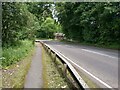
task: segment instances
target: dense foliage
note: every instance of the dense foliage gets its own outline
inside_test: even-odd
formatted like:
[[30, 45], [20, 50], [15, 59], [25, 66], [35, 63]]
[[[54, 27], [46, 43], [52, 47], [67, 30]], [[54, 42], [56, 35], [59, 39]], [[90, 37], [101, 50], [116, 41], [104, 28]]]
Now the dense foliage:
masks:
[[[4, 2], [6, 3], [2, 3], [2, 45], [7, 47], [19, 44], [20, 39], [21, 40], [28, 39], [33, 40], [36, 38], [34, 37], [41, 38], [53, 38], [53, 33], [58, 30], [60, 30], [57, 28], [60, 28], [60, 24], [59, 26], [58, 23], [53, 22], [55, 21], [52, 16], [52, 4], [50, 3], [38, 2], [28, 3], [24, 3]], [[48, 18], [49, 16], [49, 20]]]
[[56, 5], [56, 9], [58, 13], [57, 12], [58, 19], [61, 25], [62, 25], [63, 31], [68, 39], [76, 40], [82, 42], [94, 43], [103, 44], [111, 44], [120, 42], [119, 35], [120, 31], [120, 3], [94, 3], [88, 3], [76, 2], [74, 3], [69, 2], [65, 3], [57, 3]]
[[[3, 3], [2, 4], [2, 43], [3, 49], [2, 58], [0, 57], [2, 60], [2, 67], [5, 67], [13, 64], [19, 61], [23, 58], [27, 56], [27, 54], [31, 52], [32, 49], [33, 51], [33, 46], [31, 41], [35, 41], [34, 40], [36, 36], [37, 30], [41, 29], [40, 28], [40, 22], [41, 24], [44, 20], [43, 21], [40, 19], [38, 18], [43, 18], [44, 9], [42, 8], [37, 7], [36, 9], [42, 10], [43, 11], [39, 13], [39, 11], [37, 12], [38, 11], [34, 11], [38, 13], [41, 14], [37, 16], [32, 10], [34, 6], [39, 4], [31, 3], [27, 3], [9, 2], [5, 2]], [[44, 6], [46, 4], [44, 4], [42, 3], [40, 4]]]
[[40, 27], [37, 31], [36, 33], [36, 37], [39, 38], [54, 38], [54, 33], [56, 32], [60, 32], [61, 30], [61, 29], [60, 25], [56, 22], [55, 21], [52, 12], [53, 14], [53, 11], [54, 7], [52, 3], [40, 2], [42, 3], [28, 3], [28, 8], [29, 6], [28, 10], [38, 18]]
[[[3, 56], [3, 60], [4, 58], [2, 65], [4, 66], [8, 66], [18, 61], [27, 54], [32, 46], [31, 47], [31, 43], [26, 41], [25, 42], [23, 40], [30, 40], [34, 41], [35, 38], [54, 38], [53, 34], [56, 32], [61, 32], [61, 26], [62, 28], [63, 33], [65, 33], [67, 39], [82, 42], [93, 43], [91, 44], [108, 45], [113, 44], [118, 46], [120, 42], [120, 37], [119, 39], [120, 31], [120, 3], [91, 3], [74, 2], [74, 3], [69, 2], [65, 3], [56, 3], [55, 5], [51, 3], [35, 2], [31, 3], [7, 2], [3, 2], [2, 5], [2, 36]], [[26, 43], [24, 42], [29, 43], [28, 44], [24, 44]], [[58, 18], [58, 23], [57, 21]]]
[[54, 33], [61, 31], [61, 28], [59, 24], [56, 24], [52, 18], [49, 17], [47, 18], [46, 19], [41, 25], [39, 31], [38, 29], [37, 37], [44, 38], [54, 38]]
[[3, 8], [2, 13], [2, 45], [5, 46], [9, 46], [14, 45], [19, 42], [19, 40], [27, 39], [31, 39], [30, 40], [34, 38], [35, 34], [34, 36], [36, 30], [40, 27], [38, 27], [39, 25], [37, 18], [33, 15], [33, 14], [29, 12], [27, 8], [28, 8], [26, 4], [22, 3], [2, 3], [2, 10]]
[[50, 10], [51, 6], [51, 4], [50, 3], [42, 2], [36, 2], [32, 3], [27, 3], [28, 7], [28, 10], [38, 18], [40, 24], [48, 17], [52, 17], [52, 11]]
[[[35, 37], [40, 38], [53, 38], [53, 33], [55, 32], [59, 32], [61, 29], [61, 25], [63, 30], [63, 31], [68, 39], [77, 40], [77, 41], [93, 43], [105, 44], [109, 44], [118, 42], [120, 41], [119, 37], [120, 23], [120, 3], [93, 3], [88, 3], [78, 2], [70, 3], [72, 2], [61, 3], [57, 3], [55, 6], [51, 3], [40, 2], [28, 3], [23, 3], [5, 2], [7, 3], [2, 3], [2, 44], [3, 46], [7, 46], [16, 45], [20, 40], [27, 39], [34, 40]], [[56, 13], [59, 22], [55, 22], [54, 17]], [[53, 14], [53, 12], [55, 7], [57, 12]]]
[[32, 42], [27, 40], [22, 40], [20, 45], [15, 46], [17, 47], [14, 46], [6, 48], [4, 46], [3, 51], [3, 58], [4, 56], [2, 63], [2, 67], [6, 67], [10, 65], [15, 64], [17, 62], [18, 62], [29, 54], [33, 49], [34, 48]]

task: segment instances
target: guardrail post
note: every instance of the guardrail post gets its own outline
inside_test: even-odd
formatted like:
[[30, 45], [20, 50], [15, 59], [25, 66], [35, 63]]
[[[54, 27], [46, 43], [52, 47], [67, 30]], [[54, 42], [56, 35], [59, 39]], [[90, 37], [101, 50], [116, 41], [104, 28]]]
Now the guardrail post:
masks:
[[56, 60], [56, 54], [54, 52], [54, 56], [53, 59], [55, 63]]
[[43, 43], [43, 47], [46, 49], [45, 45]]
[[43, 47], [46, 49], [44, 50], [47, 50], [45, 45], [43, 43]]
[[49, 49], [46, 45], [46, 49], [48, 53], [49, 51]]
[[[43, 43], [43, 45], [47, 52], [51, 55], [53, 51], [54, 56], [53, 59], [55, 62], [56, 60], [56, 56], [59, 60], [60, 58], [61, 63], [62, 61], [63, 67], [63, 72], [66, 77], [67, 75], [67, 71], [71, 74], [72, 78], [73, 80], [74, 78], [74, 80], [77, 84], [75, 85], [79, 84], [77, 85], [82, 89], [80, 90], [85, 90], [86, 87], [88, 90], [90, 89], [88, 89], [89, 87], [84, 81], [74, 68], [66, 59], [61, 53], [57, 52], [54, 51], [56, 50], [51, 49], [50, 46]], [[73, 83], [74, 83], [74, 82], [73, 81]]]
[[49, 53], [51, 56], [51, 50], [49, 48]]
[[65, 77], [67, 74], [67, 64], [63, 64], [64, 66], [64, 70], [63, 70]]

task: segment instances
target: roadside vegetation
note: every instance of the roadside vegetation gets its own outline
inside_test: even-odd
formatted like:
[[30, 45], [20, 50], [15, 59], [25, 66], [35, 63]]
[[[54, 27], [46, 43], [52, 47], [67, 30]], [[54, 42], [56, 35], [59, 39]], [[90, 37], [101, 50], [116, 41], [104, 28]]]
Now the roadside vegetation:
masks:
[[[43, 72], [44, 86], [42, 87], [46, 88], [44, 87], [53, 88], [67, 88], [72, 90], [75, 89], [79, 88], [77, 85], [77, 84], [74, 80], [69, 71], [67, 69], [67, 73], [65, 74], [64, 70], [64, 66], [57, 57], [55, 60], [55, 55], [51, 53], [50, 55], [50, 51], [46, 51], [46, 49], [44, 48], [42, 48], [43, 52], [42, 54], [43, 62], [43, 70], [44, 70]], [[78, 72], [79, 74], [87, 84], [89, 87], [94, 89], [95, 88], [101, 88], [95, 83], [87, 76], [82, 72], [81, 72], [75, 67], [74, 67]]]
[[28, 5], [25, 3], [19, 3], [3, 2], [2, 5], [2, 57], [0, 57], [1, 62], [2, 61], [1, 65], [0, 65], [2, 69], [0, 70], [2, 73], [2, 77], [0, 80], [1, 82], [2, 80], [2, 88], [23, 88], [24, 82], [25, 77], [29, 68], [31, 61], [32, 55], [34, 52], [34, 45], [35, 33], [39, 26], [39, 24], [38, 20], [28, 9]]
[[2, 42], [3, 54], [1, 58], [2, 60], [2, 67], [4, 68], [9, 66], [15, 63], [20, 61], [22, 58], [26, 57], [28, 53], [34, 46], [35, 37], [36, 38], [54, 38], [54, 32], [56, 32], [60, 30], [60, 25], [57, 23], [55, 21], [52, 17], [52, 10], [53, 8], [51, 4], [42, 2], [26, 3], [22, 3], [14, 2], [16, 3], [7, 2], [3, 2], [2, 5]]
[[17, 46], [12, 46], [7, 48], [3, 47], [3, 51], [2, 55], [3, 53], [2, 60], [2, 80], [0, 80], [2, 83], [2, 88], [23, 88], [24, 84], [25, 77], [29, 69], [31, 62], [32, 57], [34, 53], [34, 47], [33, 43], [29, 40], [24, 40], [20, 42], [19, 43]]
[[11, 65], [12, 66], [7, 67], [7, 69], [2, 69], [2, 81], [1, 80], [0, 82], [2, 82], [2, 89], [3, 88], [23, 88], [24, 86], [25, 79], [26, 75], [27, 74], [31, 63], [32, 57], [34, 53], [34, 49], [31, 49], [30, 51], [25, 58], [22, 58], [21, 61], [17, 62], [16, 63]]
[[[30, 59], [32, 54], [34, 50], [34, 42], [36, 38], [39, 38], [54, 39], [54, 33], [64, 33], [67, 41], [76, 41], [83, 44], [84, 45], [92, 45], [104, 47], [108, 47], [116, 49], [118, 49], [120, 40], [119, 36], [120, 24], [120, 3], [109, 2], [101, 3], [87, 3], [77, 2], [71, 3], [73, 2], [55, 3], [56, 4], [49, 2], [26, 2], [22, 3], [18, 2], [2, 2], [2, 57], [0, 57], [2, 64], [0, 65], [3, 70], [3, 81], [6, 83], [2, 86], [9, 87], [23, 87], [23, 83], [25, 75], [26, 74], [30, 64]], [[68, 89], [68, 84], [63, 80], [65, 79], [60, 77], [57, 70], [55, 69], [53, 64], [50, 60], [50, 59], [43, 50], [44, 55], [45, 54], [43, 59], [45, 59], [46, 63], [44, 61], [43, 64], [45, 65], [46, 75], [46, 82], [44, 87], [67, 87]], [[49, 67], [53, 67], [49, 72], [46, 71], [50, 69]], [[50, 78], [52, 80], [53, 78], [53, 82], [50, 82]], [[45, 64], [49, 64], [48, 66], [46, 65]], [[49, 80], [48, 78], [49, 75]]]
[[120, 31], [120, 26], [119, 28], [120, 22], [120, 3], [116, 2], [107, 2], [101, 3], [103, 2], [95, 3], [97, 2], [87, 3], [77, 2], [73, 3], [71, 2], [67, 2], [65, 3], [57, 3], [56, 5], [56, 9], [58, 13], [57, 16], [60, 23], [62, 27], [62, 30], [65, 35], [67, 40], [72, 41], [77, 41], [80, 43], [86, 44], [87, 45], [89, 44], [95, 46], [93, 45], [104, 47], [108, 47], [116, 49], [120, 48], [118, 47], [120, 42], [119, 33], [120, 35], [119, 29]]
[[43, 74], [43, 78], [44, 84], [43, 88], [67, 88], [71, 90], [74, 88], [75, 88], [71, 82], [70, 84], [70, 82], [66, 76], [64, 74], [63, 69], [63, 65], [59, 62], [58, 58], [55, 62], [53, 59], [54, 55], [50, 56], [49, 54], [48, 56], [48, 51], [47, 53], [43, 47], [42, 50], [42, 57], [43, 61], [42, 59], [43, 67], [43, 71], [44, 69]]
[[24, 41], [20, 41], [22, 42], [20, 43], [16, 46], [8, 47], [10, 48], [4, 48], [3, 46], [3, 52], [2, 63], [2, 67], [6, 69], [11, 65], [16, 63], [28, 56], [32, 49], [33, 51], [34, 47], [34, 46], [31, 41], [25, 40]]

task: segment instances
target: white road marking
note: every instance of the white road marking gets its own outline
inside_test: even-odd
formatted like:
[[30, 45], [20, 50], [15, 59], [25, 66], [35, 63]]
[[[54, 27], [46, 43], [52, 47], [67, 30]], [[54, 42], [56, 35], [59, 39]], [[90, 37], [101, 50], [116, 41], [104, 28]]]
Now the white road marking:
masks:
[[85, 49], [81, 49], [84, 51], [97, 54], [105, 56], [112, 58], [118, 59], [119, 58], [115, 57], [105, 54], [93, 51]]
[[72, 61], [68, 58], [59, 52], [60, 54], [72, 63], [78, 67], [89, 75], [104, 85], [109, 88], [113, 88], [111, 86], [106, 83], [95, 76], [88, 71], [83, 68], [74, 62]]
[[[60, 54], [62, 56], [68, 60], [79, 68], [89, 75], [95, 79], [108, 88], [111, 88], [112, 90], [112, 87], [103, 81], [99, 79], [99, 78], [92, 74], [88, 71], [83, 68], [71, 60], [64, 55], [59, 52], [58, 50], [54, 49], [54, 50]], [[50, 47], [49, 44], [48, 46]]]
[[[108, 88], [109, 88], [113, 90], [114, 90], [111, 86], [106, 83], [94, 75], [92, 74], [91, 73], [80, 66], [68, 58], [57, 50], [53, 48], [56, 52], [57, 52], [62, 56], [75, 65], [86, 73], [95, 79]], [[51, 46], [47, 45], [48, 46], [50, 47]], [[84, 50], [85, 50], [85, 49], [84, 48]]]

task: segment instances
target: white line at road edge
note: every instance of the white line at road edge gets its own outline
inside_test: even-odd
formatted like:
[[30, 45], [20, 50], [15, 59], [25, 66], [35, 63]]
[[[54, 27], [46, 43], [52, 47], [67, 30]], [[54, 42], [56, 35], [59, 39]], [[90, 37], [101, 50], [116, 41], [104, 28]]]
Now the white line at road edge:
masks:
[[57, 53], [59, 53], [68, 60], [75, 65], [85, 72], [91, 76], [95, 79], [97, 80], [104, 85], [109, 88], [113, 88], [111, 86], [106, 83], [95, 76], [88, 71], [83, 68], [77, 64], [72, 61], [68, 58], [59, 52]]
[[116, 58], [117, 60], [117, 57], [115, 57], [108, 55], [97, 52], [85, 49], [81, 49], [84, 51], [87, 51], [88, 52], [97, 54], [105, 56], [112, 58]]
[[72, 61], [64, 55], [62, 54], [58, 51], [55, 49], [53, 50], [57, 51], [60, 55], [61, 54], [61, 56], [63, 56], [65, 58], [78, 67], [86, 73], [95, 79], [108, 88], [111, 88], [112, 90], [112, 87], [106, 83], [95, 76], [88, 71], [83, 68], [74, 62]]

